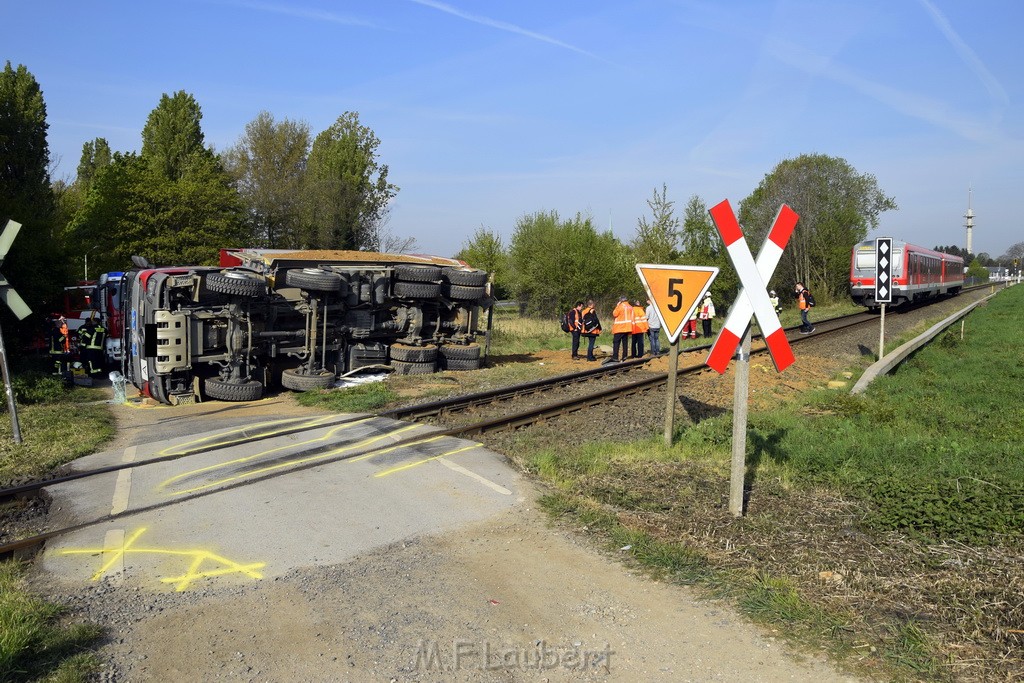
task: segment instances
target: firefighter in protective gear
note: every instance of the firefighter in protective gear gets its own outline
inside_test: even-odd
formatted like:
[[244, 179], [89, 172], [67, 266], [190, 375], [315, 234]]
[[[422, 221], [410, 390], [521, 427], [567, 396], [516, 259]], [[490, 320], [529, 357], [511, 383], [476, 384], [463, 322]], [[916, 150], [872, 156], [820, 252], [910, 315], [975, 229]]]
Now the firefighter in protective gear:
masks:
[[769, 294], [769, 300], [776, 314], [780, 314], [782, 311], [780, 303], [780, 299], [774, 290], [770, 290], [768, 294]]
[[634, 317], [632, 332], [632, 358], [640, 358], [645, 354], [644, 345], [644, 340], [647, 334], [649, 327], [646, 310], [638, 298], [633, 305]]
[[98, 324], [90, 317], [78, 331], [78, 335], [82, 358], [87, 375], [94, 378], [104, 371], [104, 354], [103, 349], [106, 335], [106, 331], [102, 324]]
[[706, 292], [702, 303], [699, 308], [699, 314], [698, 316], [702, 323], [702, 329], [704, 338], [712, 338], [712, 321], [715, 317], [716, 313], [710, 292]]
[[49, 354], [54, 364], [54, 375], [69, 379], [70, 338], [66, 319], [62, 316], [54, 320], [48, 337]]
[[[613, 337], [613, 350], [612, 359], [624, 361], [628, 358], [630, 349], [629, 344], [633, 328], [634, 310], [626, 296], [621, 296], [613, 312], [613, 323], [612, 327]], [[619, 353], [620, 344], [622, 349], [621, 357]]]

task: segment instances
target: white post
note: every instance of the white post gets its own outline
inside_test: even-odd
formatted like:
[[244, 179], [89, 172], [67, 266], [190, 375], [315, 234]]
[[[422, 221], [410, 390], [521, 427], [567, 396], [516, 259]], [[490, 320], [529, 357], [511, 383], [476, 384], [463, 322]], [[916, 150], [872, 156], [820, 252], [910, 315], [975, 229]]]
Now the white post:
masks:
[[878, 360], [882, 360], [884, 356], [884, 339], [885, 317], [886, 304], [882, 303], [880, 306], [881, 311], [880, 324], [880, 338], [879, 345]]
[[734, 517], [741, 517], [743, 513], [743, 491], [745, 475], [745, 452], [748, 416], [749, 366], [749, 359], [751, 344], [751, 329], [748, 325], [735, 364], [735, 375], [732, 446], [729, 508]]

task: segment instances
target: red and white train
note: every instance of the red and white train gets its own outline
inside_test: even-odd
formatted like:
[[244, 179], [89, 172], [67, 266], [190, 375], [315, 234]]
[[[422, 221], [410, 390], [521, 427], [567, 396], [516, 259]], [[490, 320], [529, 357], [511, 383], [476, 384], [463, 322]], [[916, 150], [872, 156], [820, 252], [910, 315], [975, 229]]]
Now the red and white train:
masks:
[[[899, 241], [893, 240], [892, 264], [891, 268], [892, 282], [892, 306], [946, 294], [953, 295], [959, 294], [964, 284], [965, 265], [961, 257]], [[869, 240], [855, 244], [852, 251], [850, 274], [850, 294], [855, 303], [875, 309], [875, 240]]]

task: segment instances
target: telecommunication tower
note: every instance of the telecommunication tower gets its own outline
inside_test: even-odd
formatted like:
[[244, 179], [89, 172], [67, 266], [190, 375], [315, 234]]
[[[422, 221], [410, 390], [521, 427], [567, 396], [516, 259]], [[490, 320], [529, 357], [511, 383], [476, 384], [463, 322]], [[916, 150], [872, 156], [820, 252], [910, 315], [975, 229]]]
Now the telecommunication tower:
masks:
[[966, 250], [968, 254], [973, 254], [973, 236], [974, 214], [972, 207], [972, 188], [969, 187], [969, 199], [967, 212], [964, 214], [966, 231]]

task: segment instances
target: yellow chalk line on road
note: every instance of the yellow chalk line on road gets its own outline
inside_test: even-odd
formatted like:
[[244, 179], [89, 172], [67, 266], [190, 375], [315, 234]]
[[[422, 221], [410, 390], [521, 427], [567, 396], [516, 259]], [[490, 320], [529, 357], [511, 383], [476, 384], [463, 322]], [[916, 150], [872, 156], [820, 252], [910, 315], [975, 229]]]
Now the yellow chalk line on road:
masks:
[[[197, 448], [201, 444], [206, 444], [212, 442], [224, 447], [249, 441], [254, 430], [275, 425], [282, 425], [281, 429], [275, 431], [263, 432], [258, 433], [260, 437], [269, 437], [281, 432], [294, 429], [299, 425], [303, 424], [303, 418], [288, 418], [255, 424], [221, 432], [196, 439], [185, 443], [167, 447], [158, 453], [158, 455], [174, 455], [185, 454], [189, 452], [189, 447]], [[313, 428], [325, 421], [336, 418], [336, 415], [328, 415], [306, 420], [303, 426]], [[244, 434], [246, 435], [234, 440], [220, 442], [219, 440], [232, 434]]]
[[468, 446], [460, 448], [414, 462], [399, 466], [394, 467], [384, 471], [375, 474], [374, 477], [378, 478], [418, 466], [432, 461], [479, 447], [482, 444], [474, 443]]

